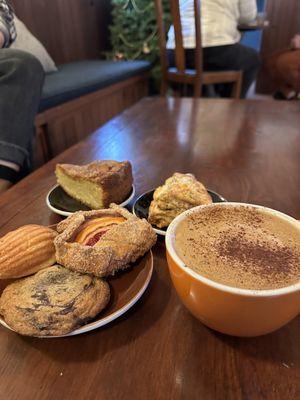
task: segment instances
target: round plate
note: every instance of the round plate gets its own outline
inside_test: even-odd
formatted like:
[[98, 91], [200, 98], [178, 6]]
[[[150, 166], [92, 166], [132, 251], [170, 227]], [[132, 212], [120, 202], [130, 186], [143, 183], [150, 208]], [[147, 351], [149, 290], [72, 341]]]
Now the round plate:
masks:
[[[63, 216], [68, 216], [72, 214], [77, 211], [90, 211], [91, 209], [87, 206], [69, 196], [62, 188], [61, 186], [57, 185], [51, 189], [47, 195], [46, 200], [47, 205], [53, 212]], [[135, 189], [134, 184], [130, 193], [127, 199], [119, 205], [124, 207], [132, 200], [135, 194]]]
[[[111, 298], [107, 307], [91, 322], [65, 335], [59, 336], [39, 336], [39, 338], [47, 338], [64, 337], [78, 335], [96, 329], [109, 323], [122, 315], [127, 311], [138, 301], [145, 291], [149, 284], [153, 271], [153, 256], [151, 250], [135, 263], [129, 269], [122, 271], [107, 279], [111, 290]], [[8, 326], [0, 316], [0, 324], [13, 331], [13, 329]], [[6, 285], [1, 284], [1, 293]], [[6, 284], [11, 283], [11, 279], [9, 283], [7, 280]]]
[[[150, 204], [153, 199], [153, 196], [155, 189], [153, 189], [141, 195], [136, 201], [133, 206], [133, 214], [140, 218], [144, 218], [148, 220], [148, 215]], [[214, 204], [215, 203], [226, 202], [227, 200], [219, 194], [211, 190], [207, 190], [211, 197]], [[152, 225], [153, 228], [156, 233], [165, 237], [167, 228], [159, 228], [154, 225]]]

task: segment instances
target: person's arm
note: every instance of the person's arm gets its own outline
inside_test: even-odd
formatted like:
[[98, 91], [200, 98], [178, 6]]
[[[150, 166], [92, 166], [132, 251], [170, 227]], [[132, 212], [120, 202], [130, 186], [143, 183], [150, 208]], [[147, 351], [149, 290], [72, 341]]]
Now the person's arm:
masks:
[[256, 0], [239, 0], [239, 11], [240, 15], [239, 20], [238, 22], [242, 24], [243, 23], [248, 23], [252, 21], [256, 18], [257, 14], [257, 4]]
[[16, 32], [14, 22], [14, 16], [12, 8], [9, 3], [5, 0], [0, 0], [0, 48], [7, 47], [9, 47], [16, 37]]

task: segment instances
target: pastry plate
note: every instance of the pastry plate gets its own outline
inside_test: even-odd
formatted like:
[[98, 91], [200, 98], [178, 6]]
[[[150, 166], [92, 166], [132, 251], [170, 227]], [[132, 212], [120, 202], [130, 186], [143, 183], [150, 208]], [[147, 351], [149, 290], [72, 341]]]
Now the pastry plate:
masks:
[[[153, 195], [155, 190], [153, 189], [141, 195], [135, 202], [133, 206], [133, 214], [140, 218], [143, 218], [148, 219], [148, 215], [150, 204], [153, 199]], [[211, 197], [214, 203], [226, 202], [227, 201], [224, 197], [217, 193], [211, 190], [207, 190]], [[152, 225], [153, 228], [156, 233], [165, 237], [167, 228], [159, 228], [154, 225]]]
[[[111, 292], [111, 298], [107, 307], [91, 322], [65, 335], [59, 336], [38, 336], [41, 338], [46, 338], [65, 337], [77, 335], [85, 333], [103, 326], [113, 321], [128, 311], [142, 296], [149, 284], [153, 271], [153, 256], [151, 251], [149, 251], [131, 267], [128, 270], [122, 271], [107, 280], [110, 286]], [[12, 330], [6, 323], [0, 316], [0, 324], [9, 329]], [[4, 288], [3, 284], [1, 284], [1, 293]]]
[[[46, 199], [46, 203], [49, 208], [55, 213], [64, 216], [68, 216], [72, 214], [77, 211], [90, 211], [91, 209], [87, 206], [72, 198], [64, 191], [60, 185], [56, 185], [51, 189], [47, 195]], [[134, 184], [130, 193], [126, 200], [119, 205], [125, 207], [134, 197], [135, 193], [135, 189]]]

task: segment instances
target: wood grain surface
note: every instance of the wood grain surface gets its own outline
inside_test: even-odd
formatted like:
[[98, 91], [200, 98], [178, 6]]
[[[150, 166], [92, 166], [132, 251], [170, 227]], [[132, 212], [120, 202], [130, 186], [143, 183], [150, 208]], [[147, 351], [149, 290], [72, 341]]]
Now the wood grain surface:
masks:
[[11, 0], [12, 4], [18, 17], [25, 23], [30, 30], [44, 45], [56, 63], [61, 64], [74, 61], [95, 58], [99, 58], [110, 48], [109, 39], [109, 25], [111, 21], [111, 0], [50, 0]]
[[[136, 306], [120, 319], [103, 328], [78, 337], [45, 340], [22, 337], [0, 327], [0, 399], [42, 400], [47, 399], [83, 399], [138, 400], [142, 399], [259, 400], [300, 399], [300, 319], [296, 319], [278, 331], [263, 337], [248, 339], [230, 337], [212, 331], [193, 318], [180, 302], [171, 284], [166, 263], [164, 242], [160, 239], [154, 249], [154, 274], [148, 290]], [[25, 223], [52, 224], [60, 220], [45, 207], [45, 195], [55, 183], [54, 167], [57, 162], [85, 163], [95, 159], [131, 160], [133, 167], [137, 195], [160, 184], [175, 171], [192, 172], [209, 188], [220, 193], [229, 200], [260, 204], [280, 210], [300, 219], [300, 105], [296, 103], [228, 100], [156, 99], [152, 98], [143, 100], [108, 123], [87, 140], [78, 144], [47, 164], [0, 197], [1, 235]]]

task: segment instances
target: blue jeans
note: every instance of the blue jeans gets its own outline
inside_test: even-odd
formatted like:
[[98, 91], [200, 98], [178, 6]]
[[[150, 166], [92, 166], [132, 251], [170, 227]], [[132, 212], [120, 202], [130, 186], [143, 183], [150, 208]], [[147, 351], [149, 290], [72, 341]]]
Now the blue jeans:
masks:
[[22, 51], [9, 49], [0, 49], [0, 159], [12, 162], [18, 164], [21, 169], [28, 169], [30, 165], [32, 156], [31, 151], [32, 143], [34, 135], [34, 119], [38, 109], [42, 87], [44, 80], [44, 71], [39, 61], [34, 57], [28, 53]]

